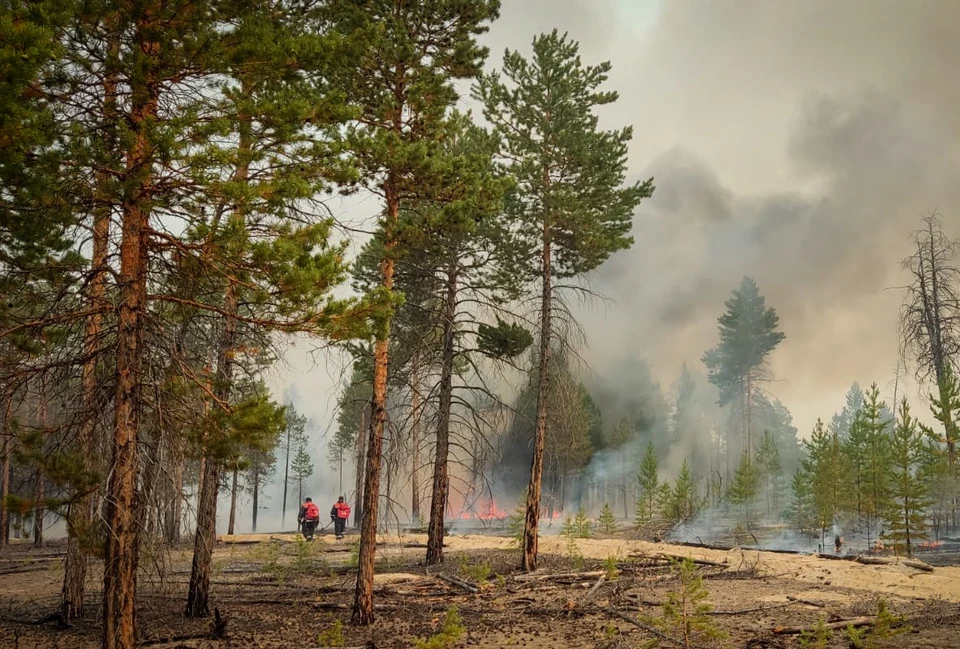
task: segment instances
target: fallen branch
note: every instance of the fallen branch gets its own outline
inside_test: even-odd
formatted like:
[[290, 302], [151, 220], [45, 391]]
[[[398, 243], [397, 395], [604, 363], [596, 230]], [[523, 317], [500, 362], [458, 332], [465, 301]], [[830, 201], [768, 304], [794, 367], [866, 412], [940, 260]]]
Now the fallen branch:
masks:
[[825, 608], [827, 605], [823, 602], [809, 600], [788, 595], [787, 599], [793, 602], [815, 607], [820, 608]]
[[691, 561], [696, 565], [715, 567], [730, 568], [729, 564], [702, 559], [698, 559], [690, 557], [685, 557], [680, 555], [676, 555], [665, 553], [660, 554], [666, 558], [681, 562], [687, 560]]
[[601, 575], [593, 586], [584, 597], [581, 601], [581, 604], [585, 603], [590, 600], [599, 589], [606, 579], [606, 575]]
[[[824, 624], [822, 628], [834, 630], [850, 627], [861, 627], [874, 625], [876, 621], [876, 617], [859, 617], [850, 619], [840, 620]], [[773, 633], [781, 635], [797, 635], [807, 632], [811, 633], [817, 630], [819, 626], [787, 626], [773, 628]]]
[[859, 555], [853, 559], [855, 562], [866, 565], [891, 565], [895, 563], [895, 560], [891, 558]]
[[520, 575], [514, 577], [514, 581], [525, 582], [542, 581], [568, 579], [596, 578], [607, 573], [604, 571], [592, 571], [590, 572], [575, 572], [537, 575], [536, 574]]
[[476, 586], [467, 582], [454, 577], [442, 574], [437, 574], [434, 576], [441, 580], [474, 594], [479, 592], [480, 589]]
[[705, 615], [726, 616], [732, 616], [757, 612], [761, 612], [789, 607], [796, 602], [790, 601], [790, 602], [768, 605], [763, 605], [756, 607], [733, 610], [717, 610], [707, 611]]
[[674, 645], [681, 646], [681, 643], [666, 635], [659, 630], [636, 619], [620, 611], [613, 607], [609, 607], [608, 613], [645, 631], [664, 641]]

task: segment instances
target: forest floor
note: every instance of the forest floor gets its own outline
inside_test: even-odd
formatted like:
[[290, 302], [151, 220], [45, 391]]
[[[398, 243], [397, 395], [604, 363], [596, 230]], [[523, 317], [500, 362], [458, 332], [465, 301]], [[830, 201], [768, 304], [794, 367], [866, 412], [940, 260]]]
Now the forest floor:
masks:
[[[683, 647], [678, 629], [658, 631], [654, 621], [663, 615], [663, 602], [680, 588], [676, 570], [663, 555], [695, 558], [713, 611], [703, 619], [727, 637], [722, 643], [696, 640], [689, 647], [850, 647], [843, 620], [855, 620], [869, 630], [882, 599], [902, 621], [895, 635], [875, 634], [864, 647], [960, 647], [960, 567], [937, 567], [928, 572], [899, 563], [870, 565], [805, 556], [743, 550], [720, 551], [616, 538], [577, 540], [575, 550], [563, 537], [540, 537], [541, 568], [530, 576], [517, 570], [518, 552], [507, 538], [480, 535], [448, 536], [443, 566], [423, 568], [424, 535], [383, 536], [380, 543], [375, 591], [377, 623], [362, 629], [348, 625], [355, 579], [356, 535], [339, 542], [324, 534], [308, 545], [291, 535], [273, 535], [222, 537], [215, 553], [212, 603], [227, 622], [223, 639], [210, 638], [210, 619], [188, 620], [182, 615], [190, 569], [191, 547], [148, 551], [141, 563], [138, 617], [142, 646], [163, 649], [307, 649], [327, 646], [409, 648], [439, 632], [449, 607], [456, 606], [465, 630], [452, 647], [527, 647], [534, 649], [569, 647], [626, 648], [648, 646]], [[53, 618], [59, 595], [64, 547], [52, 544], [42, 551], [16, 544], [0, 552], [0, 646], [4, 649], [92, 649], [99, 646], [100, 570], [95, 563], [90, 570], [88, 617], [66, 627]], [[820, 617], [837, 627], [824, 645], [808, 644], [782, 627], [814, 625]]]

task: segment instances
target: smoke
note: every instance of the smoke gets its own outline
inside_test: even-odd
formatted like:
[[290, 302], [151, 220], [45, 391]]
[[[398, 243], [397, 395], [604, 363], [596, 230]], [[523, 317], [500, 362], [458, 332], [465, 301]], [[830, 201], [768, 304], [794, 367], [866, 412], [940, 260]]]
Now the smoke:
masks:
[[[905, 282], [898, 266], [921, 214], [937, 207], [949, 216], [960, 210], [958, 134], [960, 101], [952, 65], [960, 61], [944, 31], [960, 32], [960, 7], [954, 3], [848, 2], [839, 7], [818, 2], [775, 3], [745, 2], [712, 4], [682, 1], [665, 4], [651, 39], [628, 80], [616, 74], [610, 83], [621, 91], [621, 104], [633, 103], [638, 90], [664, 104], [646, 111], [620, 106], [610, 120], [637, 124], [633, 160], [664, 138], [663, 129], [677, 134], [661, 153], [652, 152], [639, 177], [655, 175], [658, 189], [636, 214], [633, 249], [616, 255], [593, 278], [596, 289], [612, 298], [613, 305], [599, 312], [583, 309], [590, 363], [598, 375], [626, 355], [648, 358], [658, 378], [670, 379], [684, 360], [698, 365], [702, 352], [716, 344], [716, 322], [725, 300], [744, 274], [756, 279], [769, 304], [778, 310], [787, 339], [771, 358], [772, 373], [782, 381], [769, 387], [797, 416], [802, 435], [808, 432], [817, 416], [829, 418], [853, 380], [885, 386], [896, 368], [898, 291], [886, 291]], [[650, 69], [654, 59], [663, 69]]]

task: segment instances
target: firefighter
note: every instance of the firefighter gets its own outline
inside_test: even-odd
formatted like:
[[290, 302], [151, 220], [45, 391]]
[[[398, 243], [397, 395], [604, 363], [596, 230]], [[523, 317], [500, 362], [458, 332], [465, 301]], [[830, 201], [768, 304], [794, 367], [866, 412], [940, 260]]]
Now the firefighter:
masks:
[[345, 501], [344, 497], [340, 496], [332, 508], [330, 513], [332, 521], [334, 522], [335, 534], [337, 540], [341, 540], [344, 536], [346, 523], [350, 514], [350, 507]]
[[312, 498], [307, 497], [300, 509], [298, 516], [298, 522], [300, 523], [303, 535], [306, 540], [313, 540], [315, 531], [319, 523], [319, 508], [313, 503]]

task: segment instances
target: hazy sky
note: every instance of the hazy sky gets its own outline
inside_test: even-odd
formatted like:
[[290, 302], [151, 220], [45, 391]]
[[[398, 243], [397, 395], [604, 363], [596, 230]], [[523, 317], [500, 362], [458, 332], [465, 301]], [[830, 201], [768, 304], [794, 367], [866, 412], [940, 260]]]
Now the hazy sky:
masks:
[[[666, 389], [685, 360], [702, 368], [698, 358], [716, 342], [716, 320], [730, 291], [745, 273], [753, 277], [778, 313], [787, 338], [770, 360], [777, 380], [769, 389], [788, 406], [804, 436], [819, 416], [829, 420], [851, 382], [878, 382], [889, 399], [897, 357], [896, 319], [901, 293], [890, 289], [905, 282], [898, 263], [923, 212], [936, 208], [945, 214], [951, 235], [960, 212], [960, 2], [953, 0], [710, 0], [504, 0], [501, 17], [484, 40], [491, 48], [490, 66], [498, 66], [505, 47], [527, 52], [533, 34], [557, 28], [581, 42], [584, 62], [612, 61], [609, 88], [620, 92], [620, 101], [602, 113], [604, 126], [635, 125], [630, 162], [631, 174], [656, 177], [657, 190], [635, 215], [635, 248], [615, 256], [594, 278], [594, 285], [613, 301], [582, 313], [589, 344], [584, 356], [598, 374], [610, 360], [625, 353], [646, 357]], [[272, 383], [279, 392], [294, 382], [303, 396], [305, 408], [324, 430], [334, 408], [337, 368], [299, 346], [291, 348], [287, 366], [273, 371]], [[346, 218], [369, 217], [379, 209], [374, 201], [334, 205]]]

